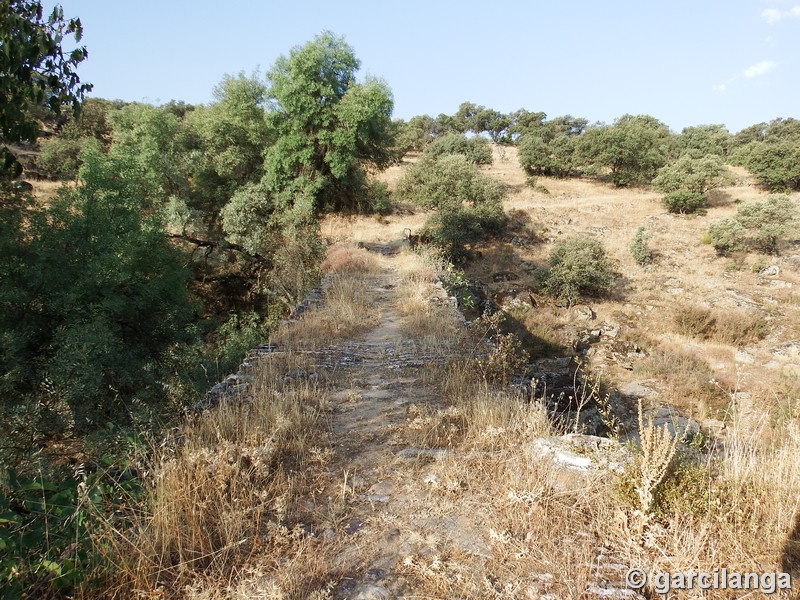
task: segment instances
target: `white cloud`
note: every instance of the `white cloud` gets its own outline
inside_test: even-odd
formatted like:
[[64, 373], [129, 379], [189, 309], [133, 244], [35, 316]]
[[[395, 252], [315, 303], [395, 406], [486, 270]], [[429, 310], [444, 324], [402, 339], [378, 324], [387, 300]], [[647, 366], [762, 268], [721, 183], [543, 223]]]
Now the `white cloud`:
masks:
[[712, 86], [712, 90], [719, 93], [725, 92], [727, 89], [727, 85], [723, 83], [724, 84], [716, 84]]
[[774, 61], [764, 60], [744, 70], [743, 74], [745, 78], [751, 79], [757, 77], [764, 75], [775, 69], [777, 65]]
[[766, 9], [761, 12], [761, 17], [766, 20], [770, 24], [774, 24], [787, 18], [796, 18], [800, 17], [800, 5], [796, 5], [787, 10], [782, 10], [774, 8], [770, 8]]

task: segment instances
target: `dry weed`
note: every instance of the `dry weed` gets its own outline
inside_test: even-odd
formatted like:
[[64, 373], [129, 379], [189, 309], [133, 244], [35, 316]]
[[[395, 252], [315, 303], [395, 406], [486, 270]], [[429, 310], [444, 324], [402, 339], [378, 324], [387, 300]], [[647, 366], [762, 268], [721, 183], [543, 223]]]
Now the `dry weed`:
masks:
[[274, 364], [256, 374], [251, 399], [230, 399], [212, 410], [189, 420], [170, 443], [153, 453], [145, 480], [147, 501], [141, 512], [130, 516], [130, 526], [126, 531], [108, 530], [103, 535], [104, 547], [114, 549], [110, 559], [119, 566], [119, 588], [126, 595], [158, 595], [163, 588], [176, 590], [203, 580], [216, 582], [229, 580], [255, 556], [271, 552], [270, 547], [281, 543], [279, 535], [291, 538], [289, 531], [299, 512], [295, 504], [304, 487], [305, 473], [313, 449], [320, 441], [319, 410], [323, 395], [316, 385], [298, 381], [283, 382], [281, 368]]
[[769, 332], [768, 323], [764, 318], [751, 312], [740, 310], [727, 310], [723, 311], [685, 303], [674, 310], [673, 323], [676, 332], [702, 340], [706, 340], [734, 346], [743, 346], [754, 343], [764, 338]]
[[350, 274], [373, 274], [379, 270], [380, 266], [378, 257], [365, 249], [349, 243], [339, 243], [330, 246], [327, 250], [325, 259], [323, 261], [321, 266], [323, 273]]
[[313, 349], [333, 343], [338, 340], [354, 337], [374, 326], [377, 320], [377, 313], [373, 303], [373, 294], [368, 277], [350, 274], [333, 275], [324, 293], [322, 305], [306, 312], [300, 319], [277, 331], [271, 340], [281, 345], [294, 348]]

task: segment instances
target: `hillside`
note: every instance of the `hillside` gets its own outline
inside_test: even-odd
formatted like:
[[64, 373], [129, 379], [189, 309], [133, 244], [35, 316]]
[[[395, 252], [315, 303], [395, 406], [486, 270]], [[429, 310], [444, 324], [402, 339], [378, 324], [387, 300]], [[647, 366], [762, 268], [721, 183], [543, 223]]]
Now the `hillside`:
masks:
[[[382, 219], [329, 217], [321, 229], [331, 241], [321, 299], [247, 358], [232, 397], [183, 427], [179, 449], [167, 449], [155, 469], [152, 514], [141, 516], [124, 569], [123, 586], [151, 595], [208, 598], [642, 598], [666, 591], [656, 573], [720, 570], [763, 573], [796, 569], [798, 530], [796, 503], [800, 486], [797, 408], [796, 281], [800, 257], [789, 251], [754, 270], [755, 255], [723, 260], [699, 240], [712, 221], [735, 212], [736, 199], [751, 200], [763, 195], [743, 175], [741, 184], [718, 193], [706, 215], [689, 218], [664, 214], [656, 194], [580, 180], [538, 179], [548, 192], [529, 190], [509, 148], [495, 153], [495, 165], [487, 171], [514, 187], [504, 207], [521, 223], [511, 234], [475, 247], [478, 258], [466, 266], [466, 277], [483, 282], [498, 304], [505, 305], [519, 339], [533, 340], [531, 362], [504, 383], [497, 370], [505, 359], [502, 335], [489, 344], [490, 323], [468, 324], [436, 277], [447, 271], [440, 259], [411, 251], [402, 232], [419, 228], [427, 215], [400, 210]], [[559, 237], [573, 234], [599, 237], [619, 266], [613, 297], [564, 309], [533, 292], [531, 273]], [[643, 269], [630, 258], [627, 245], [640, 224], [652, 232], [656, 263]], [[675, 324], [710, 316], [718, 326], [709, 340], [683, 332]], [[625, 586], [626, 572], [641, 567], [652, 579], [641, 595]], [[575, 397], [559, 407], [534, 380], [539, 376]], [[706, 598], [741, 597], [735, 586], [706, 592]], [[657, 424], [683, 436], [676, 446]], [[391, 185], [404, 166], [383, 175]], [[696, 597], [675, 587], [670, 597]]]

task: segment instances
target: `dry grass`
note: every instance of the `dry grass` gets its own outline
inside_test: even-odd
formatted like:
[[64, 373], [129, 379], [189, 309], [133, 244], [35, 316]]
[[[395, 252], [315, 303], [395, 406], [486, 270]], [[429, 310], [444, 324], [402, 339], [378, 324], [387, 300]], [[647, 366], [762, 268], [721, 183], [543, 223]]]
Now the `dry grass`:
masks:
[[732, 388], [731, 382], [723, 381], [716, 381], [714, 372], [710, 368], [708, 363], [691, 350], [668, 343], [663, 343], [652, 350], [646, 357], [636, 364], [634, 370], [637, 375], [658, 380], [669, 393], [669, 404], [692, 414], [702, 416], [716, 413], [725, 407], [727, 400], [727, 390]]
[[733, 346], [744, 346], [758, 342], [765, 337], [769, 332], [768, 322], [761, 316], [752, 312], [740, 310], [727, 310], [723, 311], [690, 304], [684, 304], [677, 307], [674, 312], [673, 323], [676, 332], [702, 340], [708, 340]]
[[301, 513], [297, 503], [310, 481], [305, 474], [324, 438], [320, 424], [324, 394], [314, 383], [284, 381], [283, 376], [289, 363], [277, 355], [257, 372], [250, 399], [233, 399], [188, 421], [168, 444], [154, 452], [148, 467], [146, 506], [138, 513], [130, 516], [130, 526], [126, 531], [106, 530], [104, 540], [116, 552], [110, 557], [119, 568], [118, 592], [125, 597], [162, 597], [166, 590], [179, 590], [186, 586], [203, 586], [203, 581], [218, 583], [229, 580], [256, 557], [286, 552], [290, 558], [307, 543], [293, 527]]
[[327, 251], [326, 256], [321, 266], [323, 272], [328, 274], [332, 273], [339, 274], [375, 274], [380, 268], [380, 264], [378, 258], [363, 248], [360, 248], [352, 244], [338, 243], [329, 247]]
[[311, 309], [304, 313], [299, 320], [281, 328], [273, 336], [271, 341], [295, 349], [315, 349], [359, 335], [375, 325], [378, 313], [373, 305], [373, 293], [369, 277], [358, 275], [346, 274], [333, 276], [324, 292], [322, 305]]
[[[648, 352], [624, 378], [651, 378], [670, 395], [663, 400], [699, 417], [715, 415], [727, 425], [719, 439], [708, 438], [709, 453], [682, 445], [651, 493], [643, 522], [633, 472], [580, 477], [530, 453], [532, 440], [561, 433], [539, 403], [487, 385], [474, 361], [459, 358], [446, 365], [427, 364], [415, 373], [420, 386], [436, 390], [436, 399], [411, 402], [402, 425], [393, 425], [391, 439], [413, 447], [447, 450], [419, 463], [404, 463], [382, 443], [371, 448], [384, 462], [358, 454], [350, 457], [359, 469], [388, 473], [397, 490], [388, 509], [372, 506], [368, 525], [348, 539], [339, 534], [356, 498], [355, 484], [330, 472], [335, 451], [322, 429], [330, 414], [325, 388], [283, 383], [285, 370], [305, 368], [299, 355], [287, 355], [261, 376], [253, 403], [225, 405], [184, 428], [181, 448], [157, 455], [152, 466], [149, 509], [133, 518], [133, 526], [115, 536], [122, 573], [119, 596], [223, 598], [332, 598], [339, 582], [366, 573], [372, 559], [398, 536], [389, 579], [402, 582], [408, 596], [430, 598], [585, 598], [588, 587], [623, 580], [626, 568], [637, 566], [649, 573], [719, 569], [766, 572], [790, 565], [788, 546], [800, 543], [800, 385], [795, 374], [772, 386], [755, 365], [739, 382], [725, 380], [708, 361], [732, 364], [737, 346], [766, 350], [775, 333], [766, 336], [762, 310], [739, 308], [759, 303], [764, 290], [749, 271], [724, 271], [726, 263], [698, 241], [711, 222], [736, 212], [733, 199], [752, 200], [763, 194], [748, 181], [718, 194], [706, 217], [686, 218], [664, 214], [657, 195], [645, 190], [617, 190], [594, 181], [539, 178], [550, 196], [527, 188], [513, 148], [497, 149], [492, 173], [513, 187], [507, 206], [543, 241], [521, 246], [493, 242], [478, 265], [484, 274], [517, 268], [522, 259], [542, 265], [553, 242], [565, 235], [598, 235], [622, 271], [619, 298], [593, 303], [597, 322], [573, 323], [565, 311], [546, 305], [513, 314], [515, 325], [540, 341], [542, 354], [561, 351], [574, 328], [594, 327], [605, 321], [623, 324], [619, 340], [638, 339]], [[352, 245], [332, 247], [325, 269], [334, 274], [323, 305], [275, 336], [284, 347], [314, 348], [358, 335], [377, 322], [374, 258]], [[437, 266], [409, 253], [392, 260], [399, 280], [395, 288], [401, 341], [439, 348], [440, 356], [466, 349], [448, 303], [431, 301], [430, 283], [435, 280]], [[323, 235], [377, 243], [401, 239], [403, 230], [423, 223], [425, 214], [326, 219]], [[642, 223], [653, 236], [649, 244], [658, 250], [655, 266], [643, 271], [628, 254], [629, 239]], [[769, 290], [775, 299], [770, 317], [790, 324], [799, 317], [790, 292]], [[727, 394], [741, 383], [750, 385], [750, 399]], [[509, 294], [527, 284], [525, 278], [503, 283]], [[399, 166], [382, 177], [391, 183], [402, 174]], [[736, 595], [717, 590], [703, 597], [728, 598]], [[309, 535], [309, 530], [330, 529], [332, 536]]]

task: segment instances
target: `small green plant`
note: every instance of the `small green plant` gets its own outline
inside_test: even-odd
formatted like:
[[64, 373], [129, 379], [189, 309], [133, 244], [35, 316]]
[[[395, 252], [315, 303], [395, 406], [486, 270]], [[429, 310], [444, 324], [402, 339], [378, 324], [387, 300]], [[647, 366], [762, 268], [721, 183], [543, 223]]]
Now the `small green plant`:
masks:
[[572, 307], [582, 296], [599, 297], [611, 291], [614, 277], [613, 262], [608, 257], [601, 243], [594, 239], [573, 237], [557, 242], [549, 257], [549, 268], [536, 276], [542, 279], [544, 291], [555, 298], [561, 304]]
[[643, 267], [653, 262], [653, 253], [648, 245], [648, 241], [651, 237], [646, 231], [645, 227], [641, 226], [637, 230], [629, 248], [632, 256], [637, 264]]
[[665, 194], [662, 200], [665, 207], [670, 213], [683, 214], [689, 214], [698, 212], [706, 206], [706, 198], [701, 193], [683, 189], [681, 189]]
[[106, 455], [101, 460], [101, 466], [92, 473], [81, 467], [77, 476], [63, 478], [46, 476], [24, 477], [9, 469], [4, 474], [4, 480], [0, 488], [0, 585], [3, 598], [30, 597], [59, 597], [90, 587], [108, 566], [94, 545], [93, 538], [99, 530], [100, 522], [109, 523], [123, 513], [123, 507], [141, 496], [141, 483], [130, 471], [130, 462]]
[[442, 283], [449, 294], [454, 296], [459, 306], [468, 309], [475, 308], [475, 300], [474, 296], [470, 291], [470, 282], [466, 277], [464, 271], [455, 267], [452, 263], [447, 262], [441, 273]]
[[512, 333], [503, 333], [501, 327], [506, 315], [502, 312], [497, 312], [491, 315], [485, 314], [477, 320], [476, 326], [486, 328], [486, 335], [492, 340], [492, 348], [486, 357], [479, 359], [478, 364], [486, 381], [494, 383], [507, 384], [512, 376], [525, 368], [529, 360], [528, 354], [524, 349], [520, 340]]

